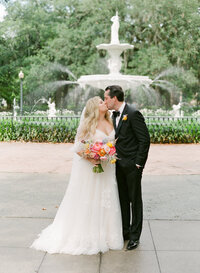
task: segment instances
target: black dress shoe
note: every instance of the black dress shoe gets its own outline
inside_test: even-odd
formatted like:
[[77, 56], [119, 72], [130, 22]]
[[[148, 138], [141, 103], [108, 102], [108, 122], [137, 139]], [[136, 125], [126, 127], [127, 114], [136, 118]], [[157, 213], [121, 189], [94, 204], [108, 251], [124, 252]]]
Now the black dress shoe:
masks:
[[125, 248], [128, 250], [132, 250], [138, 247], [139, 243], [139, 240], [130, 240], [128, 243], [127, 247]]

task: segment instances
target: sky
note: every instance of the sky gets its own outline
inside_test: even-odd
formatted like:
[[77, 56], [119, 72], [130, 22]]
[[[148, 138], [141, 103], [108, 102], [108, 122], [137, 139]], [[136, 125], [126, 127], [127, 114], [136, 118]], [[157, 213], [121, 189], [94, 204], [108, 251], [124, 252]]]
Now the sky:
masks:
[[1, 3], [0, 5], [0, 21], [2, 21], [5, 14], [7, 14], [5, 12], [5, 8]]

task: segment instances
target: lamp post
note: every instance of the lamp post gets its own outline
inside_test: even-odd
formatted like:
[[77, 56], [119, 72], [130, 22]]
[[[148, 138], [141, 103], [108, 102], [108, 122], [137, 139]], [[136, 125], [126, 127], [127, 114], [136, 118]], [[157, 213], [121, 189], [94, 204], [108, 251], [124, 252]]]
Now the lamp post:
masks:
[[22, 70], [19, 72], [19, 76], [18, 74], [20, 81], [20, 113], [22, 116], [23, 110], [23, 84], [24, 72], [23, 74]]

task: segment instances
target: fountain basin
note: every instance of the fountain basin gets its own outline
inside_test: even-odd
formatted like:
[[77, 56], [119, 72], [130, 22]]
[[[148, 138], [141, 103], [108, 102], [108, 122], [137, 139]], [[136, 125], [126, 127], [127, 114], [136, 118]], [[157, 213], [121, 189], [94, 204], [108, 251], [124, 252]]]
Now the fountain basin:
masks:
[[122, 52], [127, 49], [133, 49], [134, 46], [127, 43], [115, 44], [111, 44], [112, 43], [108, 44], [101, 44], [96, 46], [98, 50], [103, 49], [109, 51], [110, 49], [113, 50], [118, 50]]
[[89, 85], [96, 88], [105, 90], [106, 87], [112, 85], [120, 85], [124, 91], [128, 89], [134, 89], [140, 86], [141, 85], [148, 85], [152, 83], [152, 80], [147, 76], [141, 76], [127, 75], [123, 75], [119, 73], [114, 73], [110, 74], [88, 75], [81, 76], [78, 80], [78, 82], [83, 89], [87, 85]]

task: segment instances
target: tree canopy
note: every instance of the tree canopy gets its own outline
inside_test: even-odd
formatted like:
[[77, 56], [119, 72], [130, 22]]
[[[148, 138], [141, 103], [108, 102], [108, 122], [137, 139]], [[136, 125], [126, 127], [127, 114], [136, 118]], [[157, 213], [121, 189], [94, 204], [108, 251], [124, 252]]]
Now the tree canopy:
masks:
[[154, 79], [161, 72], [173, 66], [183, 68], [187, 73], [187, 77], [178, 76], [175, 80], [186, 99], [190, 99], [199, 91], [200, 73], [200, 16], [198, 0], [170, 0], [166, 1], [158, 0], [127, 0], [123, 1], [119, 0], [39, 0], [17, 0], [13, 1], [3, 1], [6, 7], [7, 14], [0, 24], [0, 97], [6, 99], [11, 106], [13, 97], [19, 97], [19, 84], [18, 73], [22, 67], [24, 74], [24, 93], [32, 97], [41, 85], [45, 82], [56, 80], [75, 80], [60, 67], [67, 67], [77, 78], [82, 75], [99, 73], [104, 74], [108, 72], [106, 64], [106, 54], [103, 50], [97, 52], [96, 45], [110, 42], [110, 30], [111, 24], [110, 19], [118, 9], [120, 20], [119, 38], [121, 42], [127, 42], [134, 45], [134, 49], [126, 51], [123, 55], [123, 64], [122, 73], [136, 75], [147, 75]]

